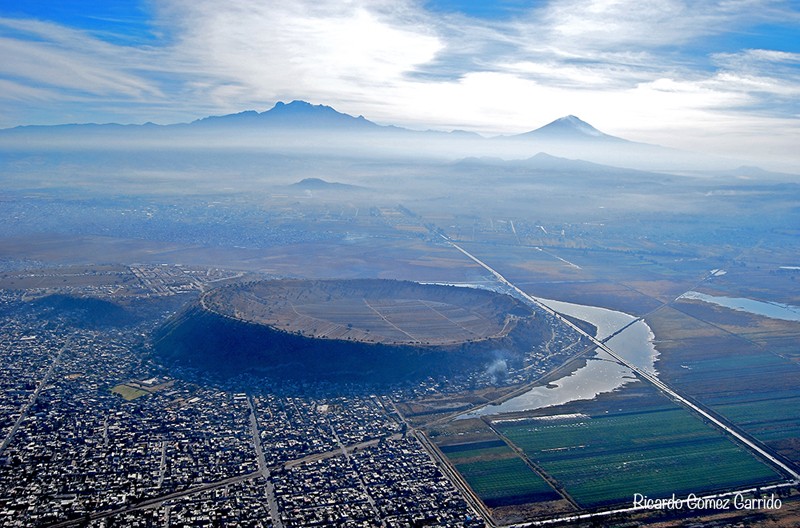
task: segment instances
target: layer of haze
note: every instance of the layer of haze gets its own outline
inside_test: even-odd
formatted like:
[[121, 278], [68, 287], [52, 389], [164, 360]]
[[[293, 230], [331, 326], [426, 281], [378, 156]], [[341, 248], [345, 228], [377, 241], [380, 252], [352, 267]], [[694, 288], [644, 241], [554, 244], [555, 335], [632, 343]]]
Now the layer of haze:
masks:
[[291, 2], [184, 0], [155, 0], [125, 7], [94, 7], [85, 1], [4, 3], [0, 9], [0, 127], [77, 122], [170, 123], [250, 109], [266, 110], [278, 100], [304, 99], [382, 123], [421, 129], [465, 129], [490, 135], [528, 131], [563, 115], [574, 114], [609, 133], [640, 141], [754, 160], [770, 168], [791, 171], [798, 166], [800, 71], [800, 13], [795, 2], [741, 0], [720, 2], [665, 0], [638, 2], [623, 0], [504, 2], [477, 10], [471, 2], [443, 1], [303, 1]]

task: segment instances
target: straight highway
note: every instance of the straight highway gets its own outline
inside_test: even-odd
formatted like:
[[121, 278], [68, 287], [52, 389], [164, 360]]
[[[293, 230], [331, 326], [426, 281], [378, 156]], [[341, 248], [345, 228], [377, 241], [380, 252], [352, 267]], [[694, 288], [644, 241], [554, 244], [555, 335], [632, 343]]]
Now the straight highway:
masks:
[[70, 344], [71, 339], [67, 338], [65, 342], [48, 368], [48, 369], [35, 389], [29, 400], [20, 411], [19, 415], [13, 426], [0, 445], [0, 456], [3, 453], [16, 434], [31, 408], [36, 402], [42, 390], [48, 382], [54, 370], [58, 365], [64, 352]]
[[444, 235], [440, 235], [453, 247], [488, 271], [500, 282], [534, 305], [549, 313], [588, 339], [601, 350], [605, 352], [620, 364], [628, 368], [645, 381], [650, 383], [672, 400], [688, 408], [730, 436], [749, 449], [779, 468], [795, 481], [800, 483], [800, 473], [773, 454], [744, 434], [733, 424], [697, 403], [686, 398], [662, 381], [653, 373], [645, 370], [633, 364], [615, 352], [604, 342], [589, 334], [548, 306], [538, 299], [528, 294], [510, 282], [498, 272]]

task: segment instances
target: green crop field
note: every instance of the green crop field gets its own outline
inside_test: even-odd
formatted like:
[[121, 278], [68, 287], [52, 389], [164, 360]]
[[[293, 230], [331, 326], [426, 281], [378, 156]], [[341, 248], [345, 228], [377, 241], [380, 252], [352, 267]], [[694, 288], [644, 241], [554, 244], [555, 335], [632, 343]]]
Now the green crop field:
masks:
[[637, 492], [653, 498], [736, 488], [780, 480], [779, 474], [717, 431], [683, 409], [675, 407], [662, 407], [641, 412], [615, 413], [556, 421], [540, 420], [497, 424], [497, 429], [565, 487], [566, 491], [582, 506], [587, 507], [629, 503]]
[[479, 461], [457, 464], [455, 466], [473, 490], [487, 506], [492, 508], [503, 506], [558, 500], [560, 496], [518, 456], [513, 458]]
[[487, 441], [445, 446], [440, 446], [440, 450], [454, 463], [461, 463], [474, 460], [486, 460], [504, 458], [516, 457], [515, 452], [500, 439]]
[[[747, 313], [707, 306], [698, 302], [680, 302], [673, 308], [662, 309], [647, 318], [655, 334], [671, 338], [658, 344], [663, 357], [659, 362], [660, 377], [679, 391], [707, 405], [780, 454], [796, 463], [800, 460], [800, 415], [797, 388], [800, 380], [796, 362], [791, 359], [792, 350], [797, 350], [797, 324], [758, 317]], [[746, 297], [748, 288], [757, 286], [739, 273], [740, 280], [732, 282], [728, 279], [715, 278], [714, 282], [726, 295]], [[777, 298], [785, 294], [787, 284], [780, 277], [769, 275], [759, 286], [772, 283], [784, 285], [781, 290], [770, 290], [770, 297]]]
[[800, 396], [783, 396], [774, 393], [772, 399], [763, 394], [764, 399], [755, 401], [744, 401], [716, 406], [715, 410], [739, 425], [745, 430], [763, 442], [773, 442], [800, 437]]

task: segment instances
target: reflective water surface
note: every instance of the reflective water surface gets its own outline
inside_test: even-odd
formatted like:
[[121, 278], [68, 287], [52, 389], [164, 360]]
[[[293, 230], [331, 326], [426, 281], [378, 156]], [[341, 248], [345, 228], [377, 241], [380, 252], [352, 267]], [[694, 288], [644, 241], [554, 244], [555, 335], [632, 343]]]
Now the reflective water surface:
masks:
[[[568, 375], [545, 386], [536, 387], [523, 394], [498, 405], [487, 406], [462, 416], [464, 418], [523, 411], [564, 404], [570, 401], [592, 399], [599, 394], [612, 391], [636, 379], [630, 369], [615, 362], [605, 352], [596, 350], [594, 355], [586, 361], [586, 365]], [[639, 367], [655, 373], [655, 364], [658, 354], [653, 343], [654, 334], [646, 323], [629, 314], [604, 308], [545, 299], [538, 299], [544, 304], [556, 311], [591, 323], [597, 327], [597, 337], [602, 340], [622, 329], [622, 331], [607, 341], [607, 345], [619, 355]]]
[[680, 296], [679, 299], [687, 299], [698, 300], [732, 309], [738, 311], [742, 311], [770, 318], [791, 321], [800, 321], [800, 307], [786, 304], [760, 301], [746, 298], [739, 298], [720, 296], [713, 296], [694, 291], [690, 291]]

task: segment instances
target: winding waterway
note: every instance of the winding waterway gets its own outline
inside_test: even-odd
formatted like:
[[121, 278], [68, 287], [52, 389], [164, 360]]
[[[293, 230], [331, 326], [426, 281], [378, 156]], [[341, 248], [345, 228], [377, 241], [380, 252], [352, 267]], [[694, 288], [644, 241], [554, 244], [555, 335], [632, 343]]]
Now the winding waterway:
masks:
[[[530, 410], [559, 405], [578, 400], [590, 400], [602, 393], [610, 392], [636, 380], [631, 370], [615, 361], [603, 351], [596, 351], [586, 364], [570, 374], [545, 386], [535, 387], [523, 394], [496, 405], [487, 406], [462, 416], [464, 418]], [[611, 349], [631, 363], [645, 370], [655, 373], [655, 362], [659, 354], [653, 343], [654, 336], [650, 328], [644, 321], [625, 313], [604, 308], [538, 298], [543, 304], [560, 313], [589, 322], [597, 327], [597, 338], [603, 340], [614, 334], [606, 343]]]

